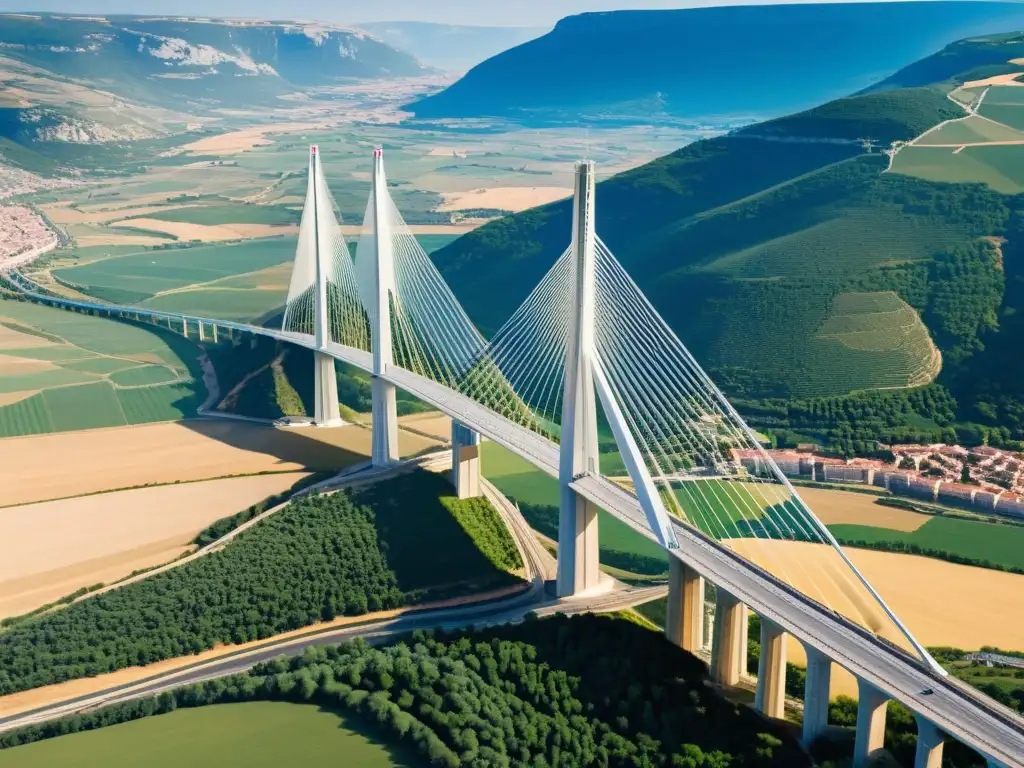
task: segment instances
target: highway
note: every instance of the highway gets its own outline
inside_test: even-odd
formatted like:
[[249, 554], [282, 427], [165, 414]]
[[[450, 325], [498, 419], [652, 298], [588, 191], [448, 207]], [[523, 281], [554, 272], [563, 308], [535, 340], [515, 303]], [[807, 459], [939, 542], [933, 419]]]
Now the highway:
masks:
[[[817, 649], [854, 674], [934, 723], [937, 727], [989, 757], [1013, 768], [1024, 768], [1024, 719], [981, 693], [926, 667], [922, 662], [802, 594], [700, 532], [674, 521], [675, 532], [681, 547], [669, 552], [807, 645]], [[391, 365], [384, 370], [383, 378], [520, 456], [551, 476], [558, 477], [559, 449], [552, 441], [508, 420], [466, 396], [408, 370]], [[578, 492], [652, 540], [656, 540], [636, 497], [603, 478], [585, 475], [573, 484]], [[202, 318], [54, 298], [34, 292], [35, 285], [22, 283], [32, 298], [63, 306], [88, 308], [120, 314], [215, 324], [315, 348], [315, 341], [309, 336]], [[335, 358], [366, 371], [372, 371], [371, 353], [331, 342], [323, 350]]]

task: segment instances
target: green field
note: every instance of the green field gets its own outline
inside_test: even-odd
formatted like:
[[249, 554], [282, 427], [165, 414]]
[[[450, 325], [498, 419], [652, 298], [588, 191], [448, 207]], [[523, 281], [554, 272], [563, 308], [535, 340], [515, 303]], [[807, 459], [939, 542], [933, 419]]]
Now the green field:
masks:
[[[114, 320], [17, 301], [0, 301], [0, 314], [10, 328], [23, 332], [26, 346], [3, 349], [0, 353], [0, 393], [32, 393], [16, 402], [0, 407], [0, 437], [94, 428], [179, 419], [192, 416], [205, 394], [193, 344], [179, 336]], [[48, 369], [29, 369], [24, 361], [35, 361], [34, 366], [51, 365]], [[39, 342], [46, 346], [29, 346]]]
[[916, 531], [905, 532], [882, 528], [854, 525], [833, 525], [828, 527], [839, 540], [862, 540], [874, 543], [905, 543], [947, 552], [963, 557], [988, 561], [1005, 567], [1024, 568], [1024, 526], [1018, 526], [937, 516], [932, 518]]
[[170, 713], [0, 751], [0, 768], [45, 767], [77, 768], [145, 766], [152, 768], [177, 768], [183, 765], [249, 768], [293, 766], [337, 766], [341, 757], [345, 765], [355, 768], [383, 768], [418, 764], [408, 753], [382, 744], [351, 718], [308, 704], [256, 701], [177, 710]]
[[176, 381], [178, 378], [174, 371], [162, 366], [152, 365], [128, 369], [112, 373], [109, 380], [121, 387], [131, 387], [170, 383]]
[[967, 183], [984, 183], [999, 193], [1016, 194], [1024, 193], [1024, 146], [1009, 146], [968, 147], [955, 154], [947, 148], [908, 146], [899, 152], [893, 165], [893, 172], [936, 182]]
[[175, 208], [145, 214], [139, 217], [172, 222], [179, 222], [203, 225], [241, 224], [260, 224], [284, 226], [298, 225], [302, 213], [283, 206], [231, 204], [215, 204]]
[[1024, 131], [1024, 104], [1010, 104], [990, 103], [987, 98], [981, 108], [979, 113], [983, 116], [1019, 131]]
[[[489, 440], [481, 447], [481, 471], [502, 493], [523, 506], [524, 515], [535, 529], [556, 541], [558, 536], [557, 523], [559, 496], [558, 482], [525, 460]], [[602, 563], [630, 572], [632, 566], [639, 573], [660, 573], [667, 568], [667, 556], [660, 547], [603, 510], [599, 510], [599, 539]]]
[[55, 271], [56, 276], [78, 285], [87, 286], [86, 292], [102, 297], [104, 291], [115, 290], [124, 292], [135, 299], [130, 303], [138, 303], [158, 293], [262, 269], [294, 259], [296, 244], [295, 237], [278, 237], [219, 245], [201, 245], [192, 247], [142, 251]]
[[1024, 141], [1024, 134], [1011, 127], [977, 117], [973, 116], [964, 119], [951, 122], [921, 137], [914, 143], [918, 146], [939, 145], [956, 145], [1011, 141]]

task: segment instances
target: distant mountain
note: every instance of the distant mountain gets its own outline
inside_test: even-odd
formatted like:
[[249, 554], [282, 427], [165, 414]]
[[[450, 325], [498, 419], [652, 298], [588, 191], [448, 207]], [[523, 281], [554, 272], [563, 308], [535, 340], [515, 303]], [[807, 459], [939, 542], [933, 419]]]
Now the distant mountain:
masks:
[[450, 72], [463, 72], [497, 54], [540, 36], [550, 31], [550, 27], [485, 27], [450, 25], [421, 22], [372, 22], [359, 26], [395, 48], [411, 53], [427, 65]]
[[[1014, 445], [1024, 440], [1024, 367], [1018, 352], [1024, 342], [1024, 194], [1006, 195], [982, 183], [940, 183], [888, 171], [889, 159], [879, 151], [966, 112], [946, 96], [949, 89], [917, 78], [918, 87], [888, 89], [849, 97], [693, 144], [597, 185], [596, 230], [677, 334], [755, 426], [784, 445], [815, 441], [845, 454], [871, 452], [875, 443], [956, 440]], [[431, 255], [474, 323], [491, 334], [515, 311], [570, 241], [572, 201], [561, 201], [491, 222]], [[1004, 172], [1020, 166], [1024, 147], [1005, 147]], [[948, 67], [932, 71], [941, 82], [963, 81], [963, 74]], [[990, 65], [1018, 53], [1002, 45]], [[983, 47], [995, 44], [992, 38], [971, 43]], [[969, 72], [977, 61], [963, 61]]]
[[[934, 54], [907, 66], [868, 90], [879, 90], [948, 82], [956, 84], [1019, 71], [1019, 63], [1024, 60], [1024, 32], [1010, 33], [956, 41]], [[1018, 64], [1009, 63], [1016, 60]]]
[[361, 30], [325, 24], [161, 18], [138, 16], [80, 17], [41, 14], [0, 14], [0, 54], [56, 75], [92, 84], [135, 102], [165, 106], [172, 103], [182, 111], [195, 111], [214, 106], [250, 106], [273, 103], [282, 95], [348, 78], [370, 78], [420, 75], [429, 70], [409, 53], [399, 51]]
[[1024, 4], [952, 1], [808, 4], [721, 7], [666, 11], [627, 11], [583, 14], [562, 19], [551, 33], [486, 60], [446, 90], [407, 106], [421, 118], [507, 116], [528, 120], [548, 120], [611, 117], [648, 121], [659, 116], [691, 118], [731, 115], [770, 117], [803, 108], [862, 89], [958, 38], [1024, 27]]

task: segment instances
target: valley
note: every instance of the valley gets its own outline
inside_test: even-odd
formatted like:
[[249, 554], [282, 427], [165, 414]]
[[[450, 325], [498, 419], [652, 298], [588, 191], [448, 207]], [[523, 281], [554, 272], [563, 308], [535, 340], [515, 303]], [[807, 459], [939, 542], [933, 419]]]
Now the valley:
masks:
[[[866, 680], [891, 696], [888, 725], [868, 738], [902, 767], [916, 766], [917, 710], [947, 731], [946, 768], [981, 767], [997, 717], [980, 691], [1021, 713], [1020, 675], [966, 655], [993, 647], [1024, 653], [1024, 526], [1012, 519], [1024, 448], [1024, 393], [1019, 362], [1024, 276], [1023, 74], [1024, 12], [1009, 3], [919, 3], [865, 10], [853, 5], [587, 13], [545, 28], [136, 17], [0, 16], [0, 765], [310, 762], [329, 750], [355, 765], [660, 765], [861, 768]], [[586, 40], [604, 89], [564, 93], [563, 46]], [[800, 635], [820, 643], [834, 673], [819, 713]], [[581, 156], [597, 163], [594, 219], [578, 207]], [[596, 321], [574, 374], [563, 361], [588, 310]], [[571, 436], [580, 451], [568, 475], [568, 397], [583, 416]], [[928, 498], [888, 486], [900, 472], [934, 491]], [[846, 31], [826, 47], [806, 30], [838, 25]], [[972, 686], [959, 690], [940, 674], [941, 665]], [[757, 57], [785, 45], [793, 62]], [[753, 35], [769, 19], [780, 23], [776, 37]], [[507, 358], [485, 339], [515, 339]], [[391, 237], [372, 236], [383, 210]], [[595, 386], [572, 396], [568, 376]], [[523, 387], [554, 393], [542, 406]], [[519, 335], [495, 335], [514, 316]], [[813, 739], [797, 728], [821, 718]]]

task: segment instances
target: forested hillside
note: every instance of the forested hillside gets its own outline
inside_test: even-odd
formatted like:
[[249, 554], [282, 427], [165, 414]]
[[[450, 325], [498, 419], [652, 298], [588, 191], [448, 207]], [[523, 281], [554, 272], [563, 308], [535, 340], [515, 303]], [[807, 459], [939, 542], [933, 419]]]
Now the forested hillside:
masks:
[[[492, 506], [479, 500], [464, 502], [446, 497], [450, 489], [445, 477], [422, 471], [351, 493], [304, 497], [245, 531], [223, 549], [151, 577], [38, 616], [5, 620], [0, 637], [0, 695], [72, 679], [194, 654], [221, 644], [241, 644], [324, 621], [475, 592], [520, 581], [510, 571], [522, 566], [515, 546]], [[423, 558], [423, 541], [434, 542], [430, 558]]]
[[[675, 153], [600, 183], [596, 200], [598, 233], [705, 367], [744, 411], [782, 445], [814, 440], [845, 454], [873, 451], [876, 441], [954, 440], [1003, 442], [1024, 438], [1024, 383], [1009, 349], [1022, 340], [1017, 311], [1020, 295], [1024, 199], [998, 193], [986, 185], [937, 183], [887, 172], [886, 148], [964, 112], [939, 87], [923, 86], [865, 93], [687, 146]], [[493, 222], [434, 254], [438, 265], [473, 319], [491, 333], [507, 319], [570, 240], [571, 205], [568, 200]]]
[[303, 656], [261, 664], [248, 673], [203, 683], [140, 702], [133, 702], [1, 736], [0, 748], [156, 714], [181, 706], [261, 699], [312, 702], [360, 715], [378, 726], [384, 739], [409, 743], [433, 766], [686, 766], [710, 768], [802, 768], [812, 763], [783, 726], [765, 720], [750, 708], [727, 701], [708, 683], [705, 663], [668, 643], [662, 635], [621, 619], [583, 614], [573, 618], [559, 617], [450, 636], [415, 633], [406, 641], [378, 649], [359, 641], [335, 647], [309, 648]]

